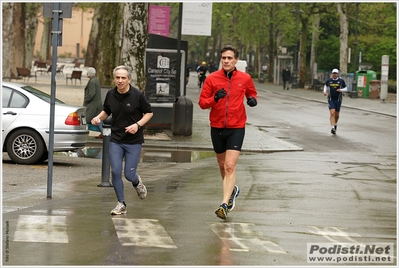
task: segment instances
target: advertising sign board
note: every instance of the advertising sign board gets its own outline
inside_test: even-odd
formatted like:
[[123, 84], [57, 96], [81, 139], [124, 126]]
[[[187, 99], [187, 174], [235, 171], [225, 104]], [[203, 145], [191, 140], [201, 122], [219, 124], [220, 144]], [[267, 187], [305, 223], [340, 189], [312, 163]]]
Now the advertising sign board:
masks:
[[155, 34], [165, 36], [169, 36], [170, 14], [170, 7], [168, 6], [160, 6], [150, 5], [149, 10], [148, 34]]
[[[179, 73], [177, 70], [177, 50], [159, 49], [146, 49], [146, 79], [147, 77], [146, 95], [150, 103], [168, 103], [171, 107], [177, 96], [182, 95], [182, 86], [185, 82], [184, 62], [185, 56], [185, 52], [181, 50], [181, 69]], [[180, 79], [180, 89], [177, 88], [177, 79]], [[180, 78], [178, 76], [180, 72]]]

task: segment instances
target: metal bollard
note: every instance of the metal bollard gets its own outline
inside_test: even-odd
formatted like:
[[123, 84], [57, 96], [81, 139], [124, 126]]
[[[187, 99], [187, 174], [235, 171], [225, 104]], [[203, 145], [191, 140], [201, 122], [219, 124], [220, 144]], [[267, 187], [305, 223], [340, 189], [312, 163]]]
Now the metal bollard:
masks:
[[110, 182], [110, 171], [109, 150], [109, 145], [111, 137], [111, 126], [112, 116], [110, 116], [105, 120], [103, 122], [103, 139], [102, 160], [102, 170], [101, 183], [96, 186], [101, 187], [112, 187], [112, 185]]

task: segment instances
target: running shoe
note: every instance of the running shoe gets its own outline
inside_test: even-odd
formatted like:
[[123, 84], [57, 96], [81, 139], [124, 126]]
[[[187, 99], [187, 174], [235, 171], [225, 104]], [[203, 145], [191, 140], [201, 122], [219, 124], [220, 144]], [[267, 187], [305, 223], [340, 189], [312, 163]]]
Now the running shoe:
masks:
[[111, 211], [111, 215], [120, 215], [126, 213], [127, 211], [125, 204], [121, 202], [118, 202], [118, 203], [114, 209], [112, 210]]
[[135, 188], [140, 199], [145, 199], [147, 195], [147, 190], [144, 184], [143, 184], [140, 176], [138, 176], [138, 178], [139, 182], [137, 186], [135, 186]]
[[219, 208], [215, 211], [216, 216], [222, 219], [226, 220], [227, 216], [227, 204], [223, 203], [224, 204], [221, 204]]
[[335, 133], [337, 130], [337, 125], [334, 125]]
[[229, 212], [233, 210], [235, 206], [235, 198], [239, 196], [240, 191], [239, 187], [236, 185], [235, 185], [232, 193], [228, 203], [227, 206], [227, 211]]
[[334, 127], [332, 128], [331, 129], [331, 134], [335, 135], [336, 133], [336, 131]]

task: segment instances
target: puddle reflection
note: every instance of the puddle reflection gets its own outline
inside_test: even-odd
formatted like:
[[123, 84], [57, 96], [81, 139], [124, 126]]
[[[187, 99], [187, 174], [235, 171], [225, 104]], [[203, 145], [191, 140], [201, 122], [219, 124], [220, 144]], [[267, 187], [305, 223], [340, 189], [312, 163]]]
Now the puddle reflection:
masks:
[[[165, 150], [146, 149], [142, 149], [142, 152], [140, 162], [177, 162], [181, 163], [188, 162], [194, 162], [198, 160], [216, 156], [215, 153], [210, 151], [197, 151], [177, 150], [173, 150], [169, 151]], [[71, 157], [80, 157], [89, 158], [102, 159], [103, 152], [103, 148], [93, 148], [88, 147], [81, 149], [79, 149], [75, 152], [61, 153], [57, 153], [60, 154], [67, 155]]]

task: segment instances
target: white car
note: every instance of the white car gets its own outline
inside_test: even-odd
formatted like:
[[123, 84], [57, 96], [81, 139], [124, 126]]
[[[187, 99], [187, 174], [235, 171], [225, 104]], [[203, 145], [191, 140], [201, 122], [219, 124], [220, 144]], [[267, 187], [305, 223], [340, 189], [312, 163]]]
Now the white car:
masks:
[[[47, 160], [50, 146], [49, 142], [50, 130], [50, 110], [51, 96], [31, 86], [9, 82], [2, 82], [2, 136], [3, 152], [6, 152], [13, 161], [18, 164], [33, 164], [42, 162]], [[56, 98], [54, 109], [54, 135], [53, 152], [70, 151], [75, 151], [80, 148], [84, 148], [87, 142], [89, 131], [87, 130], [85, 114], [87, 108], [68, 105]]]

